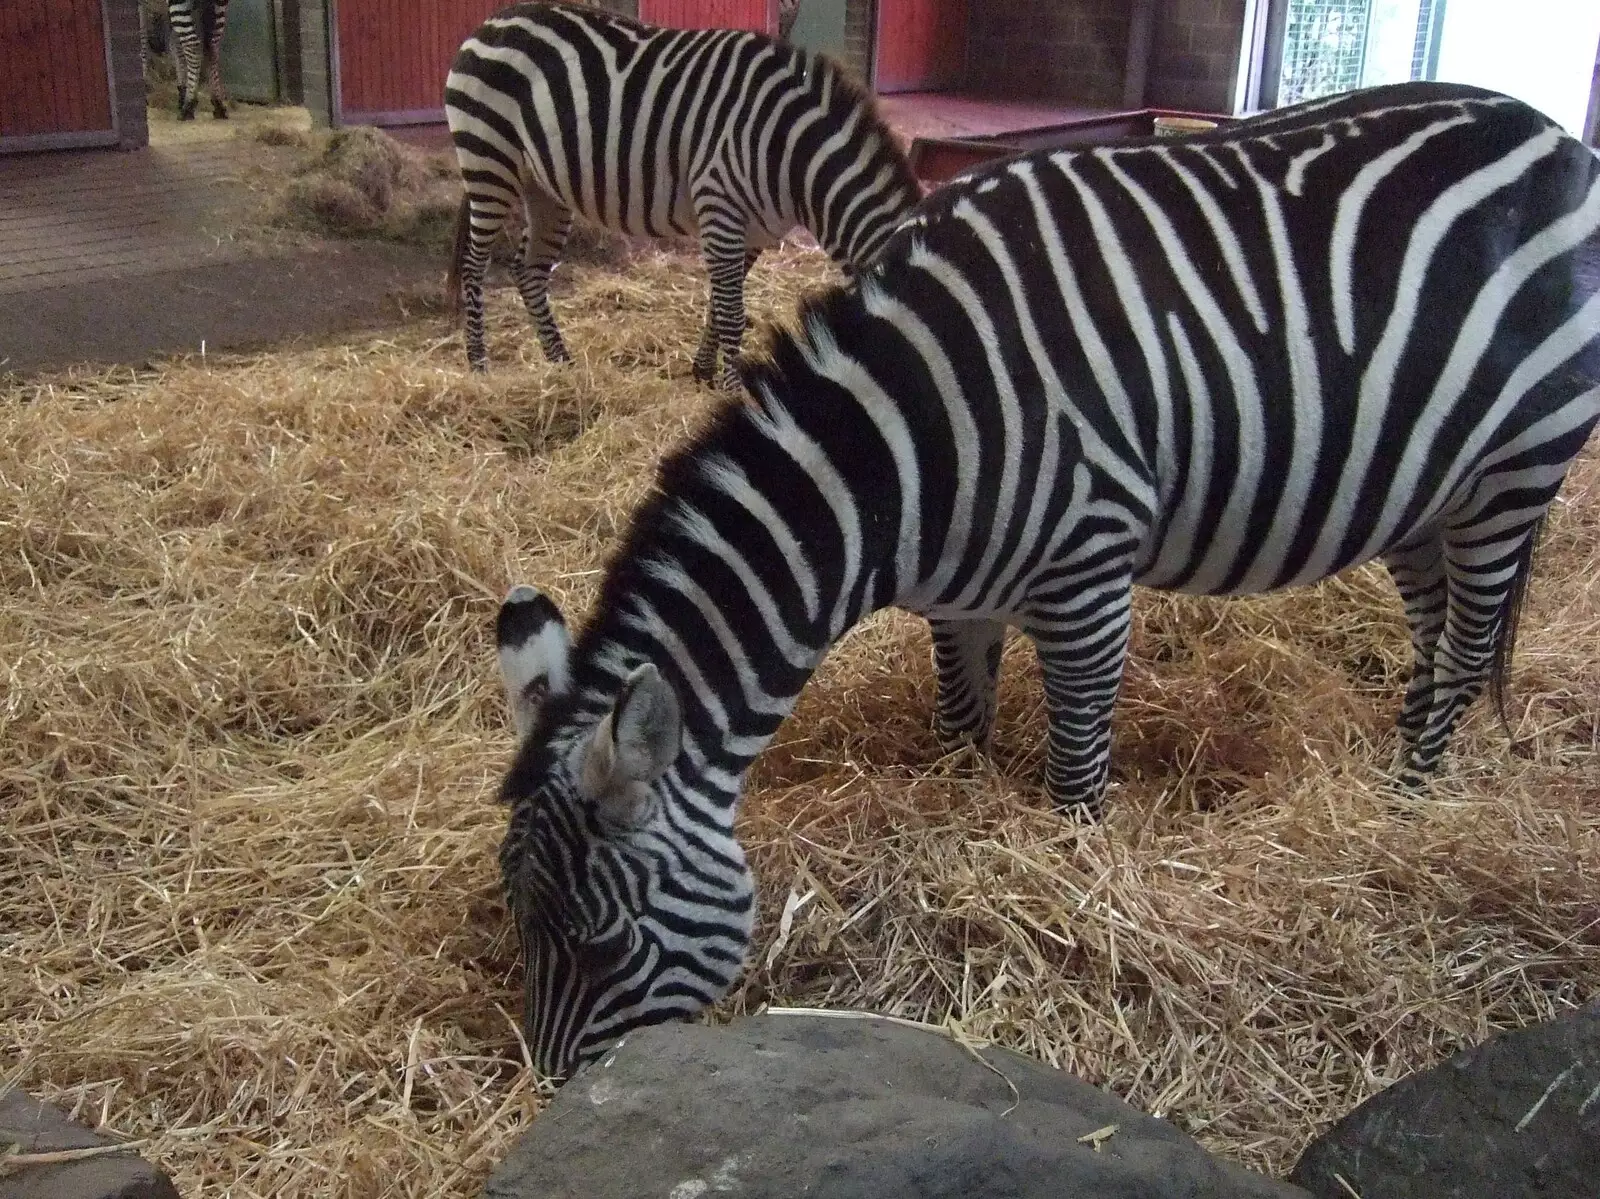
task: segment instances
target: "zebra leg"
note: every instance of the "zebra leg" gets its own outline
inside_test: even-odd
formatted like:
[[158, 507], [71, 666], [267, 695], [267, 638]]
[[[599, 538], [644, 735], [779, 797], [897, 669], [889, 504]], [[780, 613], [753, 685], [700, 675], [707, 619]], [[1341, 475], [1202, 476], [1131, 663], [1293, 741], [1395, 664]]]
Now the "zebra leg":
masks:
[[460, 277], [461, 298], [464, 310], [464, 336], [469, 367], [472, 371], [483, 372], [488, 368], [484, 331], [484, 284], [492, 246], [505, 221], [509, 208], [509, 202], [497, 195], [478, 194], [469, 196], [468, 241], [461, 260]]
[[521, 250], [513, 269], [518, 289], [537, 332], [545, 357], [553, 363], [570, 362], [571, 356], [564, 344], [550, 307], [548, 290], [551, 274], [563, 251], [570, 232], [573, 214], [561, 201], [528, 184], [524, 194], [525, 226]]
[[1505, 513], [1497, 511], [1469, 528], [1447, 530], [1442, 543], [1447, 596], [1443, 627], [1433, 653], [1430, 704], [1425, 721], [1398, 776], [1401, 787], [1419, 790], [1436, 771], [1462, 712], [1483, 692], [1496, 665], [1497, 647], [1514, 633], [1511, 623], [1531, 566], [1532, 549], [1543, 510], [1542, 504], [1532, 521], [1504, 527]]
[[226, 21], [228, 0], [200, 0], [209, 6], [205, 52], [208, 63], [208, 83], [214, 119], [228, 119], [228, 96], [220, 74], [220, 48]]
[[1387, 554], [1383, 560], [1404, 602], [1413, 653], [1413, 667], [1397, 721], [1403, 760], [1408, 757], [1425, 727], [1432, 706], [1435, 650], [1445, 624], [1448, 595], [1442, 541], [1434, 536], [1427, 541]]
[[967, 741], [983, 750], [989, 744], [996, 712], [996, 690], [1006, 625], [996, 621], [976, 619], [972, 620], [930, 620], [937, 685], [935, 728], [940, 741], [950, 747]]
[[1050, 606], [1034, 604], [1024, 628], [1035, 642], [1042, 672], [1049, 722], [1046, 773], [1047, 789], [1056, 810], [1094, 818], [1102, 806], [1108, 771], [1112, 714], [1124, 667], [1131, 624], [1131, 575], [1109, 576], [1103, 571], [1095, 571], [1090, 578], [1077, 580]]
[[[709, 385], [714, 378], [719, 344], [717, 297], [715, 278], [715, 268], [712, 268], [713, 283], [708, 302], [707, 316], [701, 340], [694, 357], [693, 376], [697, 382]], [[761, 253], [760, 249], [746, 248], [744, 252], [743, 269], [738, 282], [738, 314], [741, 340], [744, 320], [743, 293], [743, 284]], [[737, 380], [730, 389], [737, 390]]]
[[198, 91], [201, 61], [200, 39], [195, 24], [195, 14], [191, 0], [172, 0], [168, 8], [177, 79], [180, 120], [194, 120], [198, 101]]

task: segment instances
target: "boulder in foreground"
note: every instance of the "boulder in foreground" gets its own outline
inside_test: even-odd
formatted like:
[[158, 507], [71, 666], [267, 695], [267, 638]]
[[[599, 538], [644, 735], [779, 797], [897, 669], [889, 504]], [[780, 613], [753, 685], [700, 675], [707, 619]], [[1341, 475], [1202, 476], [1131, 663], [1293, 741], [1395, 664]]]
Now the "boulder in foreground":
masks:
[[[0, 1160], [0, 1199], [178, 1199], [178, 1193], [166, 1174], [130, 1150], [45, 1164], [19, 1164]], [[0, 1151], [15, 1145], [20, 1158], [102, 1148], [117, 1143], [72, 1121], [50, 1106], [35, 1100], [17, 1089], [0, 1095]]]
[[943, 1035], [890, 1021], [807, 1015], [756, 1015], [719, 1028], [680, 1023], [642, 1029], [563, 1088], [487, 1183], [489, 1199], [710, 1199], [721, 1195], [754, 1199], [1048, 1199], [1077, 1195], [1119, 1199], [1307, 1199], [1301, 1190], [1212, 1157], [1171, 1124], [1140, 1113], [1104, 1091], [1036, 1061], [993, 1047], [975, 1053]]
[[1348, 1199], [1352, 1193], [1372, 1199], [1591, 1199], [1600, 1198], [1600, 1001], [1544, 1024], [1506, 1033], [1451, 1058], [1435, 1068], [1402, 1080], [1362, 1104], [1306, 1149], [1290, 1177], [1321, 1199]]

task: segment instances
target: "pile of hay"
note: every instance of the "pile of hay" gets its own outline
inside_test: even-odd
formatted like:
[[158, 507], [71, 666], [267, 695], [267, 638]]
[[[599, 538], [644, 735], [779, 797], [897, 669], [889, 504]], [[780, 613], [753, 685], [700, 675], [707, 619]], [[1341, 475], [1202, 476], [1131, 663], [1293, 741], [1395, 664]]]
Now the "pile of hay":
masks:
[[[0, 658], [7, 672], [0, 736], [0, 1078], [139, 1139], [188, 1194], [470, 1196], [548, 1095], [531, 1077], [515, 1027], [520, 985], [494, 867], [504, 814], [490, 799], [511, 747], [492, 657], [492, 614], [510, 582], [539, 581], [580, 617], [661, 448], [682, 438], [715, 400], [686, 379], [706, 293], [692, 262], [657, 256], [625, 275], [589, 271], [557, 305], [578, 364], [547, 368], [512, 295], [491, 303], [492, 374], [472, 378], [442, 321], [296, 354], [37, 380], [12, 387], [0, 412]], [[1028, 649], [1009, 648], [995, 761], [939, 757], [929, 730], [933, 687], [923, 627], [893, 613], [868, 621], [835, 650], [754, 772], [741, 825], [763, 888], [754, 966], [722, 1015], [769, 1003], [863, 1008], [965, 1028], [1097, 1080], [1240, 1162], [1281, 1172], [1318, 1129], [1385, 1085], [1487, 1035], [1600, 994], [1600, 460], [1579, 465], [1552, 522], [1514, 673], [1515, 755], [1482, 707], [1468, 718], [1437, 795], [1402, 814], [1380, 791], [1407, 650], [1398, 605], [1381, 575], [1362, 570], [1319, 588], [1230, 603], [1141, 595], [1106, 822], [1078, 828], [1050, 815], [1037, 786], [1045, 725]], [[796, 290], [826, 277], [817, 255], [769, 258], [751, 280], [756, 315], [788, 312]], [[786, 936], [777, 921], [791, 891], [803, 899]]]
[[322, 139], [321, 149], [284, 187], [275, 218], [285, 226], [333, 236], [367, 236], [428, 244], [447, 244], [460, 198], [460, 186], [454, 163], [442, 155], [430, 154], [401, 143], [377, 128], [358, 126], [336, 131]]
[[[338, 238], [376, 238], [422, 246], [445, 254], [450, 250], [462, 191], [454, 153], [427, 150], [402, 142], [373, 126], [356, 126], [329, 133], [307, 129], [287, 120], [263, 120], [242, 135], [269, 147], [291, 147], [302, 152], [302, 159], [268, 203], [268, 222], [276, 227]], [[648, 240], [613, 234], [579, 218], [574, 221], [562, 258], [567, 263], [621, 266], [652, 245]], [[496, 261], [510, 262], [522, 238], [522, 212], [514, 208], [493, 249]]]

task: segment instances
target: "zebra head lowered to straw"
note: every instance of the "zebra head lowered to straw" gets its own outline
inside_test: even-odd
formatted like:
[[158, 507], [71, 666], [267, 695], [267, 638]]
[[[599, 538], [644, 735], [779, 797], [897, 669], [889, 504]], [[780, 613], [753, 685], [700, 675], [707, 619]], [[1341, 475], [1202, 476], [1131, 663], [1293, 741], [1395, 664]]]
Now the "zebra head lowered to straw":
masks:
[[1400, 709], [1401, 783], [1416, 787], [1435, 770], [1460, 713], [1488, 684], [1500, 693], [1541, 520], [1600, 413], [1600, 160], [1527, 105], [1477, 89], [1418, 82], [1312, 102], [1191, 139], [1033, 153], [986, 169], [929, 198], [859, 281], [805, 307], [799, 332], [776, 334], [766, 359], [741, 366], [750, 403], [732, 403], [662, 467], [656, 494], [639, 509], [575, 646], [554, 604], [530, 587], [512, 590], [500, 614], [500, 657], [521, 740], [501, 793], [511, 810], [501, 856], [504, 885], [527, 951], [527, 1035], [541, 1070], [564, 1073], [635, 1026], [694, 1013], [725, 994], [749, 949], [754, 886], [731, 826], [742, 779], [830, 646], [866, 613], [894, 604], [931, 620], [941, 734], [984, 742], [990, 731], [1002, 634], [1014, 625], [1036, 642], [1049, 713], [1046, 787], [1057, 807], [1094, 812], [1106, 787], [1111, 715], [1127, 649], [1132, 584], [1213, 596], [1309, 583], [1374, 558], [1387, 564], [1407, 608], [1415, 666]]
[[722, 353], [724, 387], [739, 389], [734, 363], [745, 332], [744, 281], [760, 252], [797, 226], [806, 227], [836, 262], [849, 269], [866, 264], [922, 194], [902, 152], [865, 92], [831, 60], [752, 32], [722, 29], [688, 31], [654, 27], [586, 6], [524, 3], [495, 14], [463, 44], [446, 81], [445, 104], [464, 187], [447, 289], [453, 303], [464, 305], [466, 353], [472, 369], [484, 370], [483, 285], [492, 245], [514, 204], [524, 207], [525, 231], [513, 273], [548, 360], [570, 359], [549, 307], [548, 284], [577, 214], [608, 230], [653, 237], [697, 234], [710, 275], [711, 293], [705, 329], [694, 359], [694, 376], [709, 383]]

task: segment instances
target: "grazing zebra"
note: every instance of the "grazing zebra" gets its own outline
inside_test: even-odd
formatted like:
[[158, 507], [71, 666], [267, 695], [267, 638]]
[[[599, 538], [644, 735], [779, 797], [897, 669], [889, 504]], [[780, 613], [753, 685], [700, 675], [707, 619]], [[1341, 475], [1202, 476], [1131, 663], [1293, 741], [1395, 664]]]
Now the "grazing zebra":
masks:
[[461, 47], [447, 81], [444, 101], [465, 189], [447, 289], [455, 304], [465, 303], [466, 350], [472, 369], [485, 369], [482, 288], [491, 246], [513, 203], [522, 202], [527, 220], [514, 277], [549, 360], [570, 359], [550, 310], [547, 286], [576, 212], [606, 229], [655, 237], [698, 231], [712, 286], [706, 327], [693, 362], [696, 379], [712, 380], [719, 349], [725, 357], [724, 387], [738, 389], [734, 360], [745, 331], [744, 279], [762, 249], [800, 224], [845, 268], [866, 263], [922, 194], [901, 151], [865, 93], [830, 60], [747, 31], [660, 29], [584, 6], [531, 3], [512, 6], [491, 18]]
[[513, 589], [499, 615], [500, 662], [521, 742], [500, 794], [512, 807], [500, 862], [527, 963], [527, 1036], [541, 1070], [561, 1073], [635, 1026], [693, 1013], [721, 996], [740, 970], [752, 928], [753, 882], [731, 825], [742, 778], [831, 644], [868, 613], [895, 604], [932, 622], [941, 734], [984, 742], [990, 729], [1002, 632], [1014, 624], [1036, 641], [1049, 708], [1047, 787], [1056, 805], [1096, 809], [1105, 786], [1111, 715], [1128, 641], [1132, 584], [1221, 596], [1309, 583], [1377, 557], [1404, 596], [1416, 658], [1399, 717], [1406, 783], [1433, 772], [1460, 713], [1487, 683], [1501, 688], [1540, 522], [1600, 412], [1600, 159], [1525, 104], [1478, 89], [1416, 82], [1313, 102], [1196, 138], [1033, 153], [983, 170], [926, 200], [857, 282], [803, 308], [799, 332], [776, 334], [767, 357], [741, 366], [751, 402], [732, 403], [661, 468], [658, 491], [636, 514], [575, 647], [554, 604], [531, 588]]
[[201, 68], [205, 65], [213, 112], [215, 119], [228, 119], [228, 97], [221, 79], [219, 57], [229, 0], [168, 0], [168, 15], [178, 63], [179, 112], [181, 120], [192, 120], [197, 112]]

